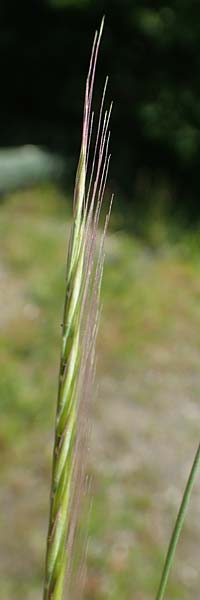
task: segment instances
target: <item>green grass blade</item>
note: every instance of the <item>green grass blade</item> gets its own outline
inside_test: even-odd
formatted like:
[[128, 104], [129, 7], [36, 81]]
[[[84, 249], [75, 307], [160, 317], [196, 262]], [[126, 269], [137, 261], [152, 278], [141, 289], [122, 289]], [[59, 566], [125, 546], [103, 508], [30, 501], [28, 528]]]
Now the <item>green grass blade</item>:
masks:
[[163, 600], [170, 573], [173, 563], [176, 549], [177, 545], [181, 532], [184, 522], [190, 499], [197, 472], [200, 465], [200, 443], [197, 449], [192, 467], [190, 473], [183, 496], [179, 511], [177, 517], [173, 532], [171, 537], [167, 554], [162, 574], [158, 591], [156, 596], [156, 600]]

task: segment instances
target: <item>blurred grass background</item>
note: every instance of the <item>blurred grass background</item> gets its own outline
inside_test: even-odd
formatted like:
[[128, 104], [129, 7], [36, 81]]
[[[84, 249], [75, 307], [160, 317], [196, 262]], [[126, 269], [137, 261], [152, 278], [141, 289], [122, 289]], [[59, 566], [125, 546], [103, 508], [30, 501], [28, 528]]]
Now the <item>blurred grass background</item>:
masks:
[[[97, 397], [93, 405], [93, 431], [90, 456], [90, 468], [93, 475], [93, 503], [89, 531], [88, 571], [85, 594], [87, 600], [119, 599], [123, 596], [130, 600], [148, 600], [154, 597], [166, 546], [198, 439], [199, 431], [200, 279], [199, 230], [175, 236], [170, 222], [153, 218], [146, 230], [146, 241], [121, 228], [119, 215], [115, 208], [107, 241], [107, 251], [102, 295], [103, 311], [98, 341]], [[0, 517], [0, 569], [1, 593], [4, 600], [18, 600], [26, 596], [27, 600], [36, 600], [41, 595], [45, 541], [48, 513], [49, 483], [59, 355], [67, 239], [71, 215], [71, 202], [57, 186], [47, 184], [8, 195], [1, 204], [0, 234], [1, 238], [0, 284], [1, 372], [0, 388], [1, 408], [0, 433], [1, 464]], [[193, 497], [191, 509], [178, 550], [176, 562], [168, 592], [172, 600], [197, 598], [199, 587], [199, 550], [200, 516], [198, 483]]]
[[[2, 0], [0, 7], [0, 61], [1, 83], [0, 108], [0, 231], [1, 245], [0, 268], [0, 453], [0, 579], [2, 600], [37, 600], [41, 595], [48, 508], [49, 484], [59, 356], [67, 242], [71, 216], [72, 190], [79, 149], [85, 79], [94, 31], [106, 13], [105, 28], [98, 66], [94, 104], [96, 110], [107, 71], [110, 77], [108, 100], [114, 99], [112, 123], [112, 157], [108, 188], [116, 193], [108, 238], [102, 297], [103, 310], [98, 342], [97, 390], [93, 405], [93, 432], [90, 456], [94, 500], [91, 515], [85, 600], [153, 600], [168, 540], [198, 440], [200, 411], [199, 399], [200, 317], [200, 233], [199, 188], [200, 154], [200, 2], [184, 0], [94, 0]], [[193, 497], [191, 508], [179, 546], [167, 596], [172, 600], [197, 600], [199, 596], [200, 491], [198, 480]]]

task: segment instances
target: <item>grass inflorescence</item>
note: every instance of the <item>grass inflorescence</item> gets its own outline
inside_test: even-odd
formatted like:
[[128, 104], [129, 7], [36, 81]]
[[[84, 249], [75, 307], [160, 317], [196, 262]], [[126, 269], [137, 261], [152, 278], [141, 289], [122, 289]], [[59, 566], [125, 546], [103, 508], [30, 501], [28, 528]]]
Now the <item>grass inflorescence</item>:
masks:
[[96, 65], [103, 25], [103, 20], [99, 31], [95, 36], [86, 84], [82, 140], [74, 193], [73, 219], [68, 251], [65, 301], [62, 328], [62, 342], [60, 366], [52, 476], [49, 526], [47, 544], [44, 592], [44, 600], [60, 600], [63, 596], [65, 573], [70, 571], [73, 543], [85, 477], [85, 459], [87, 451], [88, 417], [88, 409], [95, 364], [95, 346], [98, 323], [99, 307], [99, 298], [101, 283], [104, 253], [104, 241], [109, 217], [110, 207], [106, 219], [104, 229], [96, 257], [98, 225], [107, 177], [110, 158], [109, 151], [109, 125], [111, 108], [104, 112], [104, 104], [107, 80], [103, 91], [90, 174], [88, 178], [87, 173], [94, 117], [91, 109]]

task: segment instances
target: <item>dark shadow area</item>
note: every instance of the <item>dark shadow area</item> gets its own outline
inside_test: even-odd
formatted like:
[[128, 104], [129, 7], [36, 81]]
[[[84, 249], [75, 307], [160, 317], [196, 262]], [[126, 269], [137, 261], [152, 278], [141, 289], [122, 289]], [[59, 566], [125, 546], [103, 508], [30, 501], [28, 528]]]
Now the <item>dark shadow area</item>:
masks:
[[200, 111], [200, 80], [199, 76], [200, 56], [200, 3], [183, 0], [172, 2], [141, 0], [100, 0], [83, 2], [79, 1], [54, 3], [42, 0], [21, 0], [20, 4], [12, 0], [2, 0], [0, 12], [1, 132], [0, 147], [9, 147], [32, 144], [65, 157], [70, 168], [66, 168], [68, 189], [72, 185], [76, 159], [80, 142], [81, 120], [85, 78], [94, 30], [99, 24], [102, 15], [106, 13], [106, 26], [99, 61], [96, 85], [96, 102], [100, 98], [105, 70], [110, 76], [109, 92], [114, 100], [114, 108], [112, 122], [112, 161], [110, 183], [121, 200], [122, 210], [129, 205], [129, 214], [142, 214], [153, 203], [161, 187], [166, 190], [165, 196], [166, 212], [193, 224], [199, 217]]

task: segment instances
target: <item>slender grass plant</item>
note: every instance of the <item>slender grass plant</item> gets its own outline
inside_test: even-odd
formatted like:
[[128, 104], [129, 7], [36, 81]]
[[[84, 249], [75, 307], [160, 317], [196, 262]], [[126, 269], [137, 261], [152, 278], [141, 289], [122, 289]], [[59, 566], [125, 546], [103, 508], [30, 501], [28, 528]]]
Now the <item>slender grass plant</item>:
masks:
[[[75, 183], [72, 226], [68, 252], [65, 299], [62, 329], [62, 337], [55, 433], [50, 501], [50, 512], [47, 542], [44, 589], [43, 600], [63, 600], [66, 573], [68, 590], [72, 581], [72, 561], [75, 537], [86, 478], [86, 466], [89, 430], [89, 411], [95, 367], [95, 347], [99, 316], [100, 293], [104, 258], [104, 243], [112, 202], [111, 198], [100, 241], [98, 233], [99, 220], [107, 178], [110, 159], [109, 150], [109, 125], [112, 106], [104, 112], [105, 97], [108, 79], [106, 79], [101, 102], [92, 157], [90, 159], [90, 147], [92, 143], [94, 115], [92, 111], [92, 101], [96, 66], [103, 25], [103, 20], [99, 31], [95, 35], [86, 85], [81, 148]], [[157, 594], [155, 600], [163, 600], [170, 573], [174, 560], [176, 548], [184, 521], [200, 459], [200, 445], [198, 447], [172, 534]], [[77, 570], [77, 581], [81, 584], [82, 569]]]
[[92, 143], [94, 115], [92, 111], [92, 100], [97, 59], [103, 27], [103, 20], [99, 31], [95, 35], [86, 85], [81, 150], [75, 184], [73, 211], [73, 219], [68, 252], [65, 299], [62, 329], [62, 339], [54, 445], [50, 502], [50, 512], [47, 544], [44, 589], [43, 600], [62, 600], [66, 573], [70, 579], [73, 545], [84, 486], [89, 427], [88, 412], [94, 375], [95, 359], [95, 346], [99, 314], [99, 301], [104, 255], [104, 243], [111, 207], [110, 201], [100, 242], [98, 232], [99, 218], [102, 205], [110, 160], [109, 149], [109, 125], [111, 109], [104, 111], [105, 96], [107, 84], [106, 80], [100, 107], [92, 158], [90, 158], [90, 147]]
[[186, 485], [178, 513], [173, 531], [171, 537], [162, 573], [158, 590], [156, 597], [156, 600], [163, 600], [165, 595], [166, 590], [171, 569], [174, 563], [176, 549], [179, 539], [184, 523], [192, 492], [195, 480], [200, 464], [200, 443], [197, 448], [196, 452], [189, 476]]

